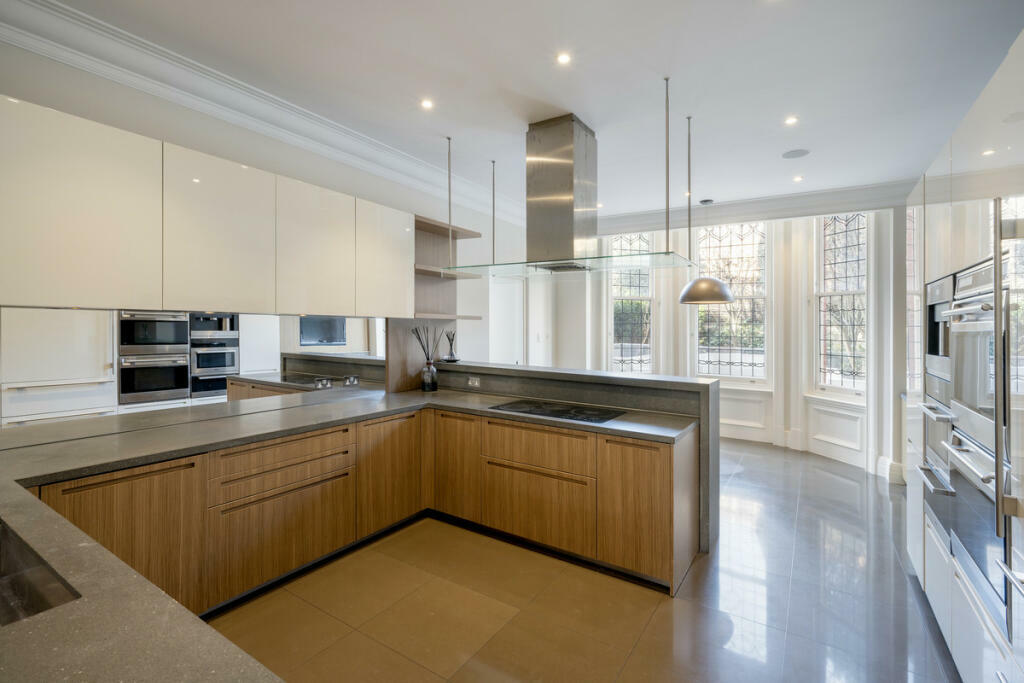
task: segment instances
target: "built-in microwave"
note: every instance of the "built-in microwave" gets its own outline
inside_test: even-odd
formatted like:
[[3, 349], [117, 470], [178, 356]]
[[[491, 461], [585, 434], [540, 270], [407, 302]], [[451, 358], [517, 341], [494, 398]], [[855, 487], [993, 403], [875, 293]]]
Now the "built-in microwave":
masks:
[[926, 345], [925, 368], [927, 373], [946, 381], [951, 381], [950, 341], [949, 332], [950, 321], [946, 313], [949, 310], [953, 295], [953, 277], [949, 276], [926, 285]]
[[191, 360], [192, 376], [196, 377], [200, 376], [225, 375], [237, 374], [239, 370], [239, 350], [236, 339], [233, 344], [219, 344], [199, 345], [194, 342], [191, 348]]
[[119, 311], [118, 331], [119, 339], [119, 355], [126, 356], [149, 354], [187, 354], [189, 347], [189, 315], [185, 312], [126, 311]]

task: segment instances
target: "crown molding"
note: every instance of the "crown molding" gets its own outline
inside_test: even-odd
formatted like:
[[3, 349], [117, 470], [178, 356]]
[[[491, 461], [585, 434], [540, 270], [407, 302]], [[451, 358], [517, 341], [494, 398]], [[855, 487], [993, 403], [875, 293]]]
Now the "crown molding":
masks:
[[[0, 0], [0, 41], [171, 102], [441, 199], [447, 199], [447, 174], [445, 170], [229, 76], [53, 0]], [[485, 214], [491, 214], [491, 189], [459, 176], [453, 176], [453, 193], [457, 204]], [[525, 203], [498, 195], [496, 211], [498, 219], [520, 225], [525, 223]]]
[[[917, 179], [910, 179], [879, 184], [792, 194], [713, 204], [709, 207], [699, 205], [693, 208], [694, 226], [783, 219], [864, 210], [876, 210], [905, 205]], [[598, 217], [598, 234], [615, 234], [627, 232], [644, 232], [664, 229], [664, 209]], [[670, 208], [670, 225], [675, 228], [686, 226], [686, 206]]]

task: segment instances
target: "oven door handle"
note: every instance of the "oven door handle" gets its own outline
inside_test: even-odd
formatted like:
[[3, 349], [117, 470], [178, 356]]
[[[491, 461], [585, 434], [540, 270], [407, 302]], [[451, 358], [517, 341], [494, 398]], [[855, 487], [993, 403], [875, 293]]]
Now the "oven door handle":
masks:
[[995, 472], [986, 474], [982, 472], [971, 463], [965, 459], [963, 454], [974, 452], [971, 448], [956, 447], [945, 441], [940, 441], [941, 445], [946, 449], [950, 456], [954, 458], [959, 466], [967, 470], [972, 474], [980, 481], [985, 484], [991, 483], [996, 477]]
[[956, 420], [956, 415], [940, 412], [939, 412], [934, 404], [922, 403], [920, 405], [921, 409], [925, 416], [936, 422], [949, 423], [953, 424]]
[[183, 365], [188, 365], [188, 359], [177, 359], [171, 360], [163, 359], [159, 359], [132, 361], [122, 359], [121, 364], [122, 367], [147, 367], [160, 366]]
[[1013, 588], [1024, 596], [1024, 573], [1015, 571], [1007, 565], [1004, 561], [995, 558], [995, 562]]
[[992, 304], [986, 303], [981, 303], [979, 304], [964, 306], [957, 308], [952, 308], [941, 312], [940, 315], [945, 318], [975, 313], [989, 312], [993, 310]]
[[127, 320], [159, 321], [163, 322], [172, 321], [176, 322], [181, 321], [188, 322], [188, 313], [157, 313], [141, 311], [121, 311], [120, 319]]
[[[929, 492], [938, 495], [955, 496], [956, 492], [954, 488], [942, 481], [938, 474], [934, 471], [932, 467], [925, 465], [919, 465], [917, 468], [925, 486]], [[938, 481], [938, 485], [932, 483], [932, 476]]]

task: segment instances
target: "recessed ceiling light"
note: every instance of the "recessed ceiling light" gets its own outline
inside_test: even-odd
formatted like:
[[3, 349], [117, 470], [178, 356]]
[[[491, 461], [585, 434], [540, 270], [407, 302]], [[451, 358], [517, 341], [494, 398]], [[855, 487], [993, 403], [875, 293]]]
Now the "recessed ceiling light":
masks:
[[421, 102], [421, 107], [426, 110], [431, 110], [434, 106], [434, 102], [430, 99], [423, 99]]
[[599, 202], [596, 206], [597, 206], [598, 209], [603, 208], [604, 204]]
[[5, 98], [10, 102], [16, 104], [20, 102], [20, 100], [10, 97]]
[[801, 158], [806, 156], [811, 152], [806, 149], [793, 149], [783, 153], [782, 156], [785, 159], [792, 159]]
[[243, 164], [242, 163], [241, 168], [246, 169], [250, 168], [247, 165]]
[[799, 121], [798, 117], [794, 115], [790, 115], [784, 119], [784, 124], [788, 126], [792, 126], [796, 125]]
[[559, 65], [568, 65], [571, 61], [571, 57], [569, 53], [565, 52], [562, 52], [557, 55], [556, 59]]
[[801, 175], [797, 175], [793, 177], [793, 182], [799, 183], [803, 181], [804, 177]]
[[690, 192], [688, 190], [685, 194], [685, 196], [689, 197], [690, 196]]
[[192, 180], [193, 183], [200, 183], [200, 178], [196, 177], [195, 176]]
[[993, 149], [987, 149], [982, 152], [983, 157], [984, 156], [991, 156], [995, 154], [995, 150]]

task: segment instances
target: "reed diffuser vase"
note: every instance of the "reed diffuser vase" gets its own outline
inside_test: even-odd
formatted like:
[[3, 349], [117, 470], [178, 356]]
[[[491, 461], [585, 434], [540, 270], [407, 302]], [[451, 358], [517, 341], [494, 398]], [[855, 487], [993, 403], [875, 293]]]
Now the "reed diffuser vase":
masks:
[[421, 371], [421, 389], [425, 392], [438, 391], [438, 374], [434, 362], [438, 346], [443, 335], [443, 330], [435, 330], [428, 326], [412, 328], [411, 332], [418, 343], [425, 356], [425, 365]]

